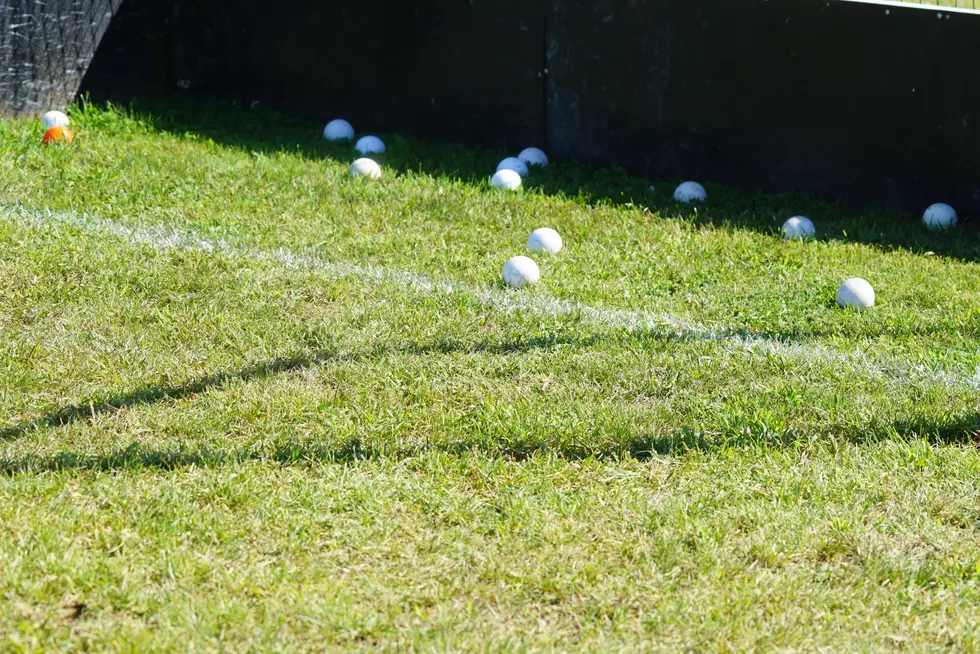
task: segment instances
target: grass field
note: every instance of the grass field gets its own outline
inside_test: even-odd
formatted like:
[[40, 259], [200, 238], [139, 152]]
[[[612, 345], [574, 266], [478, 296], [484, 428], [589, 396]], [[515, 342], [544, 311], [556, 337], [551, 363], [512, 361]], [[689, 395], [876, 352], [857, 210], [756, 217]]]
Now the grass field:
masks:
[[[899, 2], [903, 2], [911, 4], [929, 5], [965, 9], [977, 9], [977, 4], [976, 0], [898, 0]], [[851, 1], [863, 1], [861, 0], [848, 0]]]
[[[980, 231], [969, 221], [952, 234], [926, 232], [916, 217], [857, 211], [800, 196], [767, 196], [708, 185], [709, 202], [694, 209], [669, 200], [676, 180], [645, 180], [564, 163], [536, 173], [520, 194], [493, 192], [485, 181], [503, 154], [388, 137], [384, 180], [365, 184], [349, 180], [350, 147], [323, 144], [318, 126], [262, 112], [174, 102], [145, 113], [75, 108], [76, 145], [42, 148], [37, 122], [0, 123], [0, 608], [0, 649], [5, 651], [94, 650], [279, 651], [333, 649], [444, 651], [635, 650], [980, 651]], [[540, 258], [543, 282], [520, 292], [502, 287], [499, 268], [540, 225], [556, 227], [568, 245], [558, 257]], [[834, 306], [836, 285], [849, 276], [866, 277], [878, 290], [878, 307], [861, 314]], [[810, 243], [783, 242], [777, 232], [784, 218], [801, 213], [815, 219], [821, 239]]]
[[[898, 0], [896, 1], [911, 4], [915, 4], [955, 8], [966, 9], [977, 9], [977, 0]], [[868, 0], [847, 0], [858, 2]]]

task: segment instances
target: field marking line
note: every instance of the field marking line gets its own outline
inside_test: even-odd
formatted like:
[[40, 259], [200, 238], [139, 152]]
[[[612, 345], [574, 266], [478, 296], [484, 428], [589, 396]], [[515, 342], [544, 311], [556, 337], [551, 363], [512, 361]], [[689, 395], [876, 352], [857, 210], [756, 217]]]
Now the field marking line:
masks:
[[639, 310], [601, 308], [577, 302], [457, 282], [442, 281], [417, 273], [346, 262], [333, 262], [283, 249], [259, 249], [236, 245], [224, 239], [208, 239], [192, 232], [159, 226], [132, 226], [122, 222], [71, 212], [39, 211], [0, 205], [6, 215], [18, 224], [35, 228], [59, 225], [75, 228], [88, 236], [116, 238], [132, 245], [148, 246], [158, 250], [179, 250], [218, 254], [245, 261], [264, 263], [283, 268], [313, 270], [337, 279], [354, 279], [381, 285], [390, 284], [431, 295], [463, 295], [503, 313], [535, 313], [540, 315], [578, 317], [584, 322], [631, 332], [648, 331], [685, 340], [714, 342], [734, 350], [842, 366], [865, 375], [887, 378], [900, 384], [925, 383], [980, 391], [980, 368], [972, 372], [961, 369], [933, 369], [894, 357], [870, 356], [857, 349], [850, 353], [819, 344], [794, 343], [764, 335], [713, 329], [669, 314]]

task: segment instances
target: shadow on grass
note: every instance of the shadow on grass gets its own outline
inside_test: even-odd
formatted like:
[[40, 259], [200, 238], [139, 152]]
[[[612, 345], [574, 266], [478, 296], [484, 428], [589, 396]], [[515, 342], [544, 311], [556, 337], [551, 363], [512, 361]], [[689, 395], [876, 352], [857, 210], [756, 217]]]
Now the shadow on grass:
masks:
[[[773, 430], [762, 424], [751, 424], [724, 435], [709, 435], [689, 426], [658, 434], [638, 434], [622, 427], [596, 434], [592, 444], [516, 436], [498, 439], [480, 439], [411, 446], [386, 446], [351, 440], [338, 444], [281, 442], [271, 449], [244, 449], [233, 451], [199, 448], [144, 449], [136, 443], [124, 449], [98, 455], [64, 452], [52, 456], [26, 455], [17, 459], [0, 458], [0, 473], [55, 470], [175, 469], [190, 466], [213, 466], [252, 460], [289, 464], [324, 462], [345, 463], [367, 459], [415, 457], [431, 451], [455, 454], [471, 453], [522, 460], [533, 456], [549, 454], [572, 460], [591, 458], [615, 459], [626, 457], [644, 460], [660, 455], [675, 455], [693, 451], [710, 453], [735, 448], [755, 447], [790, 448], [807, 446], [807, 437], [790, 429]], [[400, 348], [381, 346], [353, 354], [337, 349], [267, 361], [235, 371], [212, 375], [177, 385], [155, 386], [107, 398], [78, 403], [0, 430], [0, 440], [11, 441], [39, 430], [94, 420], [103, 415], [129, 408], [183, 399], [212, 390], [234, 381], [249, 381], [333, 362], [371, 361], [394, 354], [421, 356], [436, 354], [487, 353], [498, 355], [522, 354], [562, 347], [588, 348], [606, 341], [598, 336], [574, 337], [552, 335], [536, 338], [468, 344], [446, 339], [422, 346], [412, 345]], [[926, 421], [854, 427], [853, 432], [840, 435], [851, 443], [872, 440], [878, 435], [889, 434], [941, 444], [980, 443], [980, 415], [971, 415], [939, 424]]]
[[[691, 452], [714, 453], [735, 449], [758, 447], [784, 449], [793, 447], [803, 450], [807, 443], [792, 433], [761, 435], [748, 432], [721, 438], [708, 438], [690, 429], [682, 429], [675, 433], [656, 436], [638, 435], [601, 446], [562, 446], [536, 441], [488, 442], [483, 441], [422, 445], [407, 447], [386, 447], [364, 443], [356, 439], [337, 444], [321, 443], [280, 442], [270, 449], [247, 448], [230, 451], [207, 448], [192, 449], [183, 447], [147, 449], [135, 443], [126, 448], [103, 454], [86, 454], [63, 452], [53, 455], [28, 455], [15, 459], [0, 459], [0, 474], [11, 475], [22, 473], [69, 471], [165, 470], [170, 471], [190, 467], [216, 467], [252, 461], [284, 465], [350, 464], [362, 461], [391, 459], [400, 460], [436, 453], [464, 456], [469, 454], [523, 461], [538, 456], [555, 456], [572, 461], [589, 459], [612, 460], [632, 459], [646, 462], [661, 456], [676, 456]], [[941, 425], [895, 425], [897, 433], [904, 438], [919, 438], [937, 445], [973, 445], [980, 448], [980, 415]]]
[[[0, 441], [13, 441], [35, 430], [61, 427], [80, 421], [90, 422], [102, 415], [132, 407], [179, 400], [208, 392], [235, 381], [248, 382], [334, 362], [354, 363], [377, 360], [390, 355], [422, 356], [484, 353], [495, 355], [525, 354], [564, 346], [583, 349], [626, 341], [634, 343], [723, 343], [730, 339], [746, 341], [793, 343], [797, 334], [786, 332], [761, 333], [738, 330], [729, 332], [681, 331], [669, 326], [651, 327], [617, 330], [601, 334], [571, 335], [558, 332], [538, 337], [470, 343], [456, 339], [441, 339], [424, 345], [414, 344], [400, 347], [379, 345], [359, 352], [331, 349], [263, 361], [237, 370], [218, 373], [182, 383], [156, 385], [109, 397], [93, 398], [52, 411], [38, 417], [0, 428]], [[936, 430], [929, 424], [910, 425], [895, 430], [900, 434], [912, 432], [922, 435]], [[686, 431], [682, 440], [689, 449], [702, 441]], [[957, 425], [948, 430], [943, 428], [936, 438], [943, 438], [945, 433], [965, 431]], [[970, 418], [973, 431], [980, 430], [980, 418]], [[762, 434], [764, 440], [785, 440], [781, 437]]]
[[176, 401], [213, 390], [235, 381], [249, 382], [333, 362], [355, 362], [375, 360], [393, 354], [424, 356], [434, 354], [487, 353], [499, 355], [518, 354], [567, 345], [578, 347], [589, 347], [599, 342], [599, 337], [572, 338], [554, 335], [520, 340], [467, 344], [450, 340], [443, 340], [424, 346], [411, 346], [403, 348], [385, 347], [372, 348], [360, 353], [347, 353], [342, 350], [331, 350], [266, 361], [234, 371], [216, 374], [174, 385], [158, 385], [106, 398], [96, 399], [67, 406], [36, 418], [0, 429], [0, 441], [13, 441], [35, 430], [61, 427], [78, 422], [90, 422], [102, 415], [137, 406], [146, 406], [168, 401]]
[[[803, 214], [815, 220], [822, 239], [869, 244], [884, 250], [903, 249], [922, 254], [932, 253], [968, 261], [980, 260], [980, 230], [969, 221], [951, 232], [932, 232], [922, 228], [918, 216], [884, 211], [858, 210], [839, 202], [818, 199], [802, 193], [767, 194], [709, 185], [709, 202], [695, 208], [672, 200], [673, 187], [681, 180], [651, 180], [631, 176], [621, 169], [595, 168], [562, 161], [545, 169], [535, 169], [526, 183], [527, 189], [588, 204], [630, 205], [656, 213], [661, 217], [776, 235], [784, 219]], [[329, 144], [321, 138], [322, 126], [267, 110], [251, 110], [225, 103], [174, 98], [163, 102], [134, 103], [132, 109], [157, 130], [202, 136], [224, 146], [266, 154], [289, 152], [313, 160], [329, 160], [348, 163], [358, 156], [350, 144]], [[469, 184], [484, 185], [503, 156], [514, 153], [481, 151], [456, 145], [433, 143], [384, 134], [389, 150], [378, 158], [385, 167], [398, 173], [418, 172], [457, 179]]]

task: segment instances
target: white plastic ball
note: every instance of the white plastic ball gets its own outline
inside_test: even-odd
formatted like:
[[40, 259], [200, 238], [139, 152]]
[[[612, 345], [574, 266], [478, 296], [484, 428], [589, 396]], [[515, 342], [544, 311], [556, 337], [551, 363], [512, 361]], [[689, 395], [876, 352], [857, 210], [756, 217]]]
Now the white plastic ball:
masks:
[[707, 197], [706, 191], [702, 185], [696, 182], [688, 181], [678, 186], [674, 193], [674, 199], [679, 202], [688, 203], [704, 201]]
[[382, 140], [375, 136], [365, 136], [358, 140], [355, 146], [355, 149], [362, 154], [382, 154], [386, 152], [386, 147]]
[[814, 238], [816, 233], [814, 224], [811, 220], [803, 216], [797, 216], [788, 219], [783, 225], [781, 231], [783, 238], [790, 240], [805, 240]]
[[520, 188], [522, 184], [521, 176], [516, 171], [505, 169], [494, 174], [490, 181], [491, 185], [497, 189], [510, 190], [516, 190]]
[[503, 170], [510, 170], [516, 172], [522, 177], [527, 177], [529, 173], [527, 165], [521, 160], [515, 157], [507, 157], [498, 164], [496, 171], [499, 172]]
[[875, 292], [872, 286], [868, 282], [863, 279], [857, 278], [852, 278], [843, 282], [837, 291], [836, 298], [837, 304], [842, 307], [852, 307], [858, 309], [867, 309], [873, 307], [875, 303]]
[[923, 222], [929, 229], [936, 230], [942, 230], [951, 228], [956, 226], [958, 222], [958, 217], [957, 213], [950, 205], [943, 203], [938, 203], [930, 206], [924, 213], [923, 218]]
[[323, 132], [324, 138], [328, 141], [349, 141], [354, 139], [355, 133], [353, 126], [348, 121], [341, 119], [336, 119], [329, 122], [325, 127]]
[[381, 177], [382, 173], [380, 166], [374, 161], [368, 158], [361, 158], [354, 161], [350, 167], [350, 173], [353, 178], [366, 177], [370, 179], [377, 179]]
[[42, 116], [41, 121], [45, 131], [55, 127], [68, 127], [70, 122], [68, 117], [63, 112], [57, 111], [49, 111]]
[[519, 288], [536, 283], [540, 278], [540, 272], [536, 263], [531, 259], [525, 256], [516, 256], [507, 261], [504, 266], [502, 273], [505, 283], [514, 288]]
[[563, 248], [563, 241], [558, 232], [550, 228], [540, 228], [533, 231], [528, 240], [527, 247], [534, 252], [547, 252], [551, 254], [558, 254]]
[[529, 147], [520, 152], [517, 158], [527, 166], [537, 166], [546, 167], [549, 163], [549, 159], [544, 151], [536, 147]]

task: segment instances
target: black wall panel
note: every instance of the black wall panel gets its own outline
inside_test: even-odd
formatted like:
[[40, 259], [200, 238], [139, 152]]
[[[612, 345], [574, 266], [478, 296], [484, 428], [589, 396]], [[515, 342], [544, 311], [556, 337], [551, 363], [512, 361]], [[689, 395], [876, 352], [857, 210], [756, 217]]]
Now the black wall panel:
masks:
[[543, 72], [544, 0], [433, 0], [428, 2], [312, 3], [305, 0], [282, 0], [276, 3], [242, 0], [231, 2], [196, 0], [177, 4], [177, 76], [188, 81], [193, 89], [202, 89], [320, 119], [347, 117], [361, 131], [402, 131], [430, 137], [489, 145], [542, 143], [544, 138]]
[[[777, 191], [795, 189], [845, 197], [862, 203], [915, 210], [941, 199], [970, 214], [980, 211], [980, 75], [973, 53], [980, 42], [980, 14], [933, 8], [825, 0], [432, 0], [413, 3], [385, 0], [373, 3], [237, 0], [125, 0], [91, 67], [84, 86], [98, 98], [120, 99], [173, 92], [179, 80], [190, 84], [190, 92], [251, 102], [320, 120], [344, 116], [361, 131], [392, 131], [506, 149], [544, 143], [553, 155], [600, 164], [617, 164], [653, 177], [688, 177]], [[0, 71], [6, 109], [29, 111], [68, 100], [78, 83], [65, 70], [82, 70], [116, 0], [0, 0], [4, 25], [0, 50], [9, 65]], [[49, 18], [21, 20], [32, 11]]]
[[556, 155], [605, 164], [616, 163], [653, 176], [691, 177], [779, 191], [797, 188], [873, 204], [916, 209], [942, 199], [972, 212], [980, 209], [980, 70], [972, 53], [980, 42], [980, 14], [825, 0], [660, 0], [656, 3], [632, 0], [554, 0], [548, 24], [548, 144]]
[[82, 82], [82, 91], [96, 101], [112, 100], [125, 102], [137, 98], [161, 98], [176, 89], [175, 65], [176, 45], [174, 26], [175, 2], [171, 0], [124, 0], [115, 15]]

